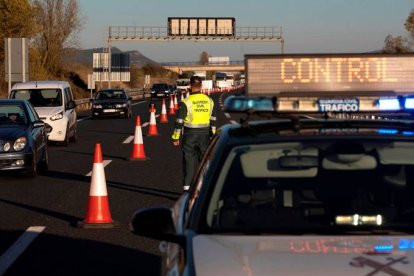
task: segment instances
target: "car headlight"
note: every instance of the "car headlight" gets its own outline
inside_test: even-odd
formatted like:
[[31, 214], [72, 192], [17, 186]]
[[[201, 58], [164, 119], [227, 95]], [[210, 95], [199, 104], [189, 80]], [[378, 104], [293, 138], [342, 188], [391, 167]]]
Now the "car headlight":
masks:
[[127, 104], [123, 103], [125, 104], [116, 104], [116, 108], [122, 108], [127, 106]]
[[166, 90], [165, 93], [170, 93], [170, 91], [168, 90]]
[[56, 114], [51, 117], [50, 118], [51, 121], [59, 120], [63, 118], [63, 111], [61, 112]]
[[157, 91], [151, 91], [151, 94], [153, 94]]
[[14, 150], [17, 151], [23, 150], [27, 142], [27, 141], [26, 137], [21, 137], [19, 138], [14, 142], [13, 147]]
[[3, 146], [3, 151], [7, 152], [8, 151], [10, 150], [11, 146], [12, 145], [8, 142], [6, 142]]
[[102, 105], [93, 105], [93, 108], [100, 109], [102, 108]]

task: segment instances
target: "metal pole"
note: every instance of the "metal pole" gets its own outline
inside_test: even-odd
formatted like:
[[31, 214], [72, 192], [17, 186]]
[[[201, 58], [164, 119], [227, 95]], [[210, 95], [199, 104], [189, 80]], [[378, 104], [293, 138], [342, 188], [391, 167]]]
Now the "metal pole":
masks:
[[109, 27], [108, 44], [108, 75], [108, 88], [111, 88], [111, 27]]
[[23, 82], [26, 82], [26, 50], [25, 45], [26, 45], [25, 41], [26, 43], [26, 38], [22, 38], [22, 46], [21, 44], [22, 48], [22, 76], [23, 74], [22, 78]]
[[10, 93], [11, 89], [12, 75], [11, 68], [12, 70], [11, 61], [11, 38], [7, 38], [8, 56], [8, 93]]

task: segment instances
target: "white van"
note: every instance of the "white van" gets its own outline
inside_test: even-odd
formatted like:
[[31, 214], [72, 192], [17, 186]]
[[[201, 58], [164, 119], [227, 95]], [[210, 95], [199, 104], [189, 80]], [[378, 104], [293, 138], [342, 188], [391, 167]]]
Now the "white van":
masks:
[[72, 91], [68, 82], [64, 81], [29, 81], [15, 84], [9, 94], [9, 99], [22, 99], [27, 100], [33, 105], [41, 120], [50, 125], [53, 128], [48, 137], [50, 141], [62, 142], [63, 145], [67, 146], [69, 141], [76, 142], [77, 140], [77, 115], [75, 110], [76, 104], [73, 98]]

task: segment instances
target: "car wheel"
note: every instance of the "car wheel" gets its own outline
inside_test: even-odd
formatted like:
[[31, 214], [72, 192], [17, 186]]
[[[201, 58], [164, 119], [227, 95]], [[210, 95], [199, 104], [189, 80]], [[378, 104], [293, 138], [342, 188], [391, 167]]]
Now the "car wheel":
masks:
[[30, 178], [33, 178], [37, 176], [37, 169], [38, 165], [36, 161], [37, 161], [37, 157], [36, 157], [35, 153], [33, 153], [33, 157], [31, 166], [29, 170], [27, 171], [25, 175]]
[[70, 142], [76, 143], [78, 141], [77, 128], [77, 124], [75, 124], [73, 132], [73, 134], [70, 139]]
[[48, 145], [46, 144], [44, 148], [44, 150], [42, 154], [42, 160], [39, 162], [37, 171], [42, 174], [46, 174], [48, 170], [49, 159], [48, 152]]
[[68, 147], [70, 140], [69, 142], [70, 138], [69, 133], [69, 129], [67, 126], [66, 131], [66, 132], [64, 140], [62, 143], [62, 145], [66, 147], [67, 145]]

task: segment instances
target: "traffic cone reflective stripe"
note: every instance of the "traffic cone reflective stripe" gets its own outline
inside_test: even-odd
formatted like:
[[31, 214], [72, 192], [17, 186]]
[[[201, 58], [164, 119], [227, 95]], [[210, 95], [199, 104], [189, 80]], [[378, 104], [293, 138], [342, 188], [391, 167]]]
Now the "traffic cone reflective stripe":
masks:
[[162, 109], [160, 117], [160, 123], [168, 123], [168, 119], [167, 115], [166, 110], [165, 100], [163, 98], [162, 103]]
[[130, 158], [131, 161], [138, 160], [146, 160], [146, 157], [143, 142], [142, 134], [142, 130], [140, 120], [140, 116], [137, 116], [136, 120], [135, 129], [134, 139], [134, 143]]
[[158, 133], [156, 124], [155, 113], [154, 104], [151, 104], [150, 124], [149, 125], [148, 136], [158, 136]]
[[92, 175], [86, 215], [84, 220], [82, 222], [78, 222], [78, 226], [85, 228], [111, 228], [115, 226], [115, 223], [112, 219], [110, 212], [104, 169], [102, 155], [101, 145], [98, 142], [95, 146], [94, 161]]
[[174, 102], [172, 94], [170, 97], [169, 115], [175, 115]]

